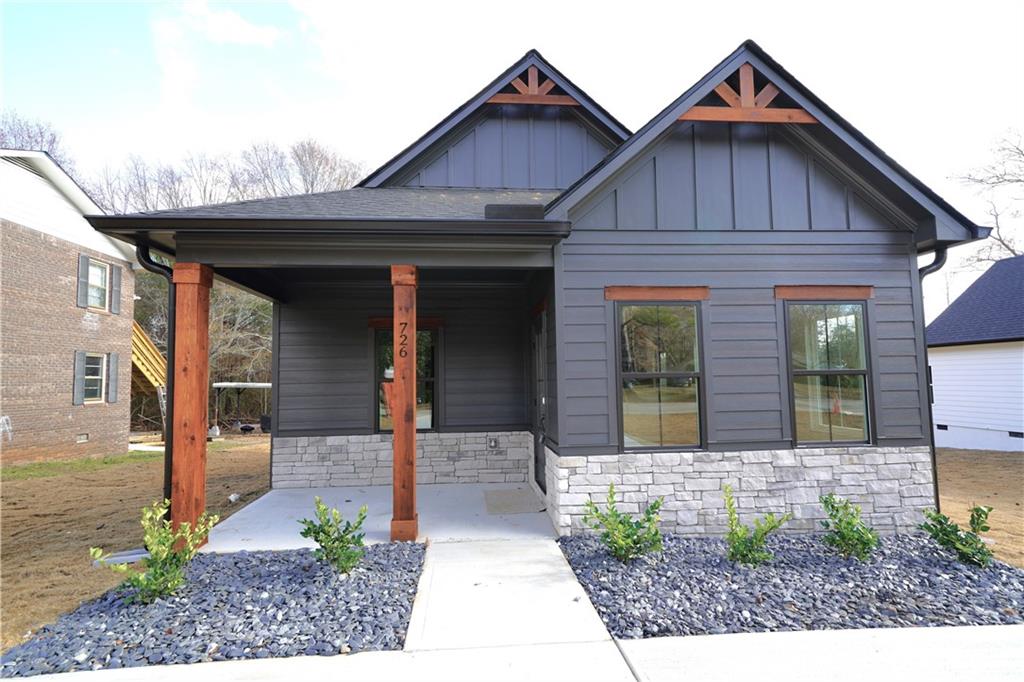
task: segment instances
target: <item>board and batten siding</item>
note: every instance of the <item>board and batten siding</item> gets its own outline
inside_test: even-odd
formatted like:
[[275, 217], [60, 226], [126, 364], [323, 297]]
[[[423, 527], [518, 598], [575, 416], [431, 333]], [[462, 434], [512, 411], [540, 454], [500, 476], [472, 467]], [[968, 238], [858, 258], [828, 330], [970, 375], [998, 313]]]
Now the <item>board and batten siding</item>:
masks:
[[[391, 289], [387, 286], [319, 283], [289, 286], [288, 302], [275, 304], [275, 435], [323, 435], [373, 432], [376, 410], [372, 337], [368, 319], [391, 316]], [[417, 316], [441, 318], [440, 347], [436, 362], [435, 416], [441, 431], [504, 430], [522, 429], [527, 422], [525, 372], [525, 294], [517, 287], [419, 287]]]
[[529, 189], [565, 189], [604, 158], [614, 144], [567, 107], [502, 105], [487, 107], [484, 113], [445, 142], [435, 145], [423, 160], [413, 164], [393, 184], [415, 187], [452, 187]]
[[947, 430], [935, 432], [938, 445], [984, 449], [1024, 450], [1024, 439], [1010, 437], [1009, 432], [1024, 432], [1024, 341], [1005, 342], [935, 347], [929, 349], [935, 400], [933, 408], [934, 422], [946, 426]]
[[912, 231], [888, 221], [845, 174], [770, 126], [755, 124], [682, 124], [572, 210], [573, 232], [557, 250], [556, 279], [562, 287], [558, 330], [563, 369], [560, 443], [563, 453], [597, 453], [620, 448], [615, 304], [604, 300], [603, 288], [610, 285], [710, 286], [710, 298], [701, 303], [706, 446], [720, 450], [788, 445], [793, 438], [783, 302], [774, 298], [775, 285], [870, 285], [875, 291], [867, 306], [874, 439], [880, 445], [926, 444], [928, 433], [922, 338], [923, 323]]

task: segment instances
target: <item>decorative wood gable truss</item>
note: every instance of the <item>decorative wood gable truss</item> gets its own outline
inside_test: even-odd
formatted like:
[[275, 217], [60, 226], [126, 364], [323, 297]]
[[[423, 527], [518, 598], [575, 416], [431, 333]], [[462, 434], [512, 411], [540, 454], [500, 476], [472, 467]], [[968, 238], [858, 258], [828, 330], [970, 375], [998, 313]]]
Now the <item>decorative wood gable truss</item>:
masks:
[[739, 94], [726, 78], [714, 88], [714, 92], [727, 106], [718, 106], [700, 104], [692, 107], [679, 117], [680, 121], [774, 123], [809, 124], [818, 123], [817, 119], [802, 108], [788, 107], [769, 107], [781, 91], [767, 79], [759, 91], [755, 91], [755, 71], [751, 63], [747, 62], [740, 66], [737, 72], [731, 78], [735, 79], [738, 75]]
[[526, 71], [526, 81], [524, 82], [521, 74], [513, 78], [503, 90], [493, 95], [486, 102], [490, 104], [524, 104], [566, 106], [581, 106], [577, 100], [561, 91], [553, 80], [545, 75], [542, 83], [540, 79], [541, 73], [537, 66], [531, 64]]

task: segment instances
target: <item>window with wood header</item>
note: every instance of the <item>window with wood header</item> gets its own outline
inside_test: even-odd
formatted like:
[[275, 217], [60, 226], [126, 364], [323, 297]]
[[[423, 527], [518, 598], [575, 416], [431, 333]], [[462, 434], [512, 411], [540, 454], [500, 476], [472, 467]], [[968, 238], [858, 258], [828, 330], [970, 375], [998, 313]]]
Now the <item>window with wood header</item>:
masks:
[[622, 419], [622, 444], [625, 449], [639, 449], [699, 446], [701, 442], [700, 395], [701, 369], [699, 355], [699, 313], [696, 303], [618, 304], [618, 317], [620, 344], [620, 399]]
[[[437, 330], [418, 330], [416, 340], [417, 365], [416, 370], [416, 412], [415, 421], [417, 430], [431, 430], [436, 428], [435, 403], [435, 363]], [[377, 392], [376, 418], [377, 430], [383, 432], [393, 432], [390, 391], [394, 376], [393, 347], [393, 331], [389, 328], [374, 330], [375, 369]]]
[[828, 443], [861, 443], [869, 441], [868, 377], [865, 308], [863, 302], [831, 302], [801, 303], [789, 302], [787, 306], [787, 315], [795, 436], [798, 444]]

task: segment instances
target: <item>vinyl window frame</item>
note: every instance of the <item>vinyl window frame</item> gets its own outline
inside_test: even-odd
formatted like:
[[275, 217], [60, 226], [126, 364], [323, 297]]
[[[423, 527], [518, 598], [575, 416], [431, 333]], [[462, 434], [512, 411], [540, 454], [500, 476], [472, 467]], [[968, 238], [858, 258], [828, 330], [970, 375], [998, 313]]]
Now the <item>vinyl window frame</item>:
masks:
[[[623, 453], [648, 452], [673, 452], [705, 449], [707, 438], [707, 388], [704, 373], [706, 365], [704, 358], [703, 311], [702, 298], [654, 298], [649, 299], [619, 298], [614, 299], [613, 318], [615, 345], [615, 365], [616, 399], [618, 426], [618, 450]], [[623, 380], [628, 378], [650, 379], [673, 378], [694, 378], [697, 382], [697, 420], [698, 436], [697, 443], [691, 444], [626, 446], [624, 429]], [[695, 312], [695, 330], [697, 345], [695, 359], [699, 370], [694, 372], [622, 372], [622, 335], [621, 330], [623, 309], [630, 306], [642, 307], [649, 306], [691, 306]]]
[[[876, 443], [875, 426], [873, 374], [868, 313], [869, 307], [866, 299], [793, 298], [784, 300], [785, 353], [787, 368], [792, 440], [794, 447], [799, 448], [832, 447], [841, 447], [855, 445], [870, 445]], [[791, 307], [801, 305], [821, 306], [840, 305], [858, 305], [861, 309], [861, 318], [863, 323], [862, 338], [864, 353], [864, 367], [860, 369], [810, 369], [798, 370], [793, 368], [791, 329]], [[797, 425], [797, 414], [795, 380], [802, 376], [851, 376], [863, 376], [864, 386], [864, 414], [867, 422], [865, 430], [865, 440], [812, 440], [804, 441], [799, 439]]]
[[[111, 308], [112, 270], [111, 264], [106, 262], [92, 257], [88, 257], [88, 275], [86, 283], [86, 297], [87, 309], [95, 311], [110, 312]], [[102, 306], [93, 305], [90, 301], [90, 295], [93, 285], [91, 279], [91, 275], [92, 271], [95, 266], [101, 266], [105, 272], [105, 276], [103, 288], [104, 296], [104, 302]]]
[[[442, 329], [433, 320], [428, 320], [426, 325], [417, 324], [417, 334], [424, 331], [432, 336], [433, 372], [434, 376], [428, 380], [417, 376], [417, 395], [419, 395], [419, 383], [431, 383], [433, 391], [431, 428], [416, 428], [417, 433], [439, 432], [442, 415], [440, 388], [443, 384], [441, 377], [443, 370], [440, 362], [442, 338]], [[373, 418], [373, 434], [394, 434], [393, 428], [382, 428], [380, 424], [380, 385], [384, 378], [378, 374], [378, 349], [377, 338], [378, 332], [392, 332], [391, 326], [370, 325], [369, 334], [372, 364], [371, 369], [371, 387]]]
[[[102, 404], [106, 403], [107, 393], [107, 381], [108, 359], [107, 354], [87, 352], [85, 356], [85, 363], [83, 369], [83, 376], [84, 388], [82, 402], [83, 405]], [[99, 395], [95, 397], [88, 397], [88, 383], [90, 379], [94, 380], [99, 378]], [[98, 377], [89, 375], [89, 360], [92, 358], [100, 358], [99, 373]]]

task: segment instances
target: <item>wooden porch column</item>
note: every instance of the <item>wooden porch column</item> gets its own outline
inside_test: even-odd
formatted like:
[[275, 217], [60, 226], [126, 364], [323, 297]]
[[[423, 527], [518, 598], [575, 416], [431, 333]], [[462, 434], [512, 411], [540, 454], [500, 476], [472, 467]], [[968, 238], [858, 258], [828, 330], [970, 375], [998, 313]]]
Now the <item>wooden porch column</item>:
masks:
[[393, 357], [394, 367], [392, 412], [393, 428], [393, 517], [391, 525], [391, 540], [415, 541], [418, 531], [418, 516], [416, 510], [416, 354], [416, 294], [417, 282], [416, 267], [412, 265], [391, 265], [391, 275], [393, 290]]
[[174, 410], [172, 429], [173, 458], [171, 492], [171, 520], [175, 525], [185, 522], [191, 523], [193, 527], [205, 508], [206, 462], [206, 443], [208, 427], [209, 327], [209, 309], [213, 270], [208, 266], [197, 263], [178, 263], [174, 265], [172, 279], [176, 293], [175, 329]]

